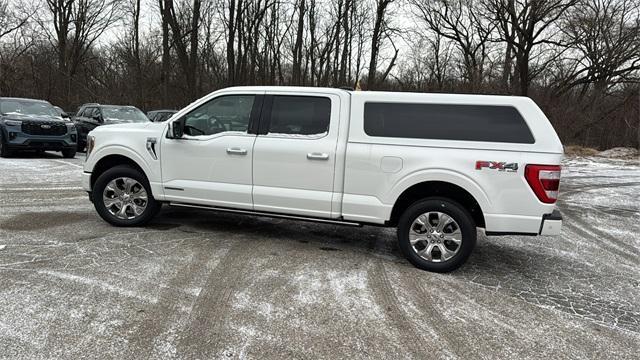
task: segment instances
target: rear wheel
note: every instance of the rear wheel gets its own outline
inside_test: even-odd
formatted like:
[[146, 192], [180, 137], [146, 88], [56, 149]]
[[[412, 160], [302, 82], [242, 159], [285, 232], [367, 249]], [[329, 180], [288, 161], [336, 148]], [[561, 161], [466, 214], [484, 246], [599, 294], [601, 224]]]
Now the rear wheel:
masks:
[[137, 226], [146, 224], [156, 215], [162, 205], [154, 199], [151, 193], [149, 184], [145, 175], [138, 170], [126, 165], [121, 165], [112, 168], [106, 171], [98, 177], [93, 188], [92, 196], [94, 205], [99, 215], [106, 221], [116, 226]]
[[475, 222], [467, 210], [457, 203], [451, 200], [443, 198], [426, 198], [415, 203], [408, 208], [399, 219], [398, 228], [399, 246], [404, 256], [415, 266], [424, 270], [438, 272], [446, 272], [453, 271], [465, 263], [475, 246], [477, 236]]

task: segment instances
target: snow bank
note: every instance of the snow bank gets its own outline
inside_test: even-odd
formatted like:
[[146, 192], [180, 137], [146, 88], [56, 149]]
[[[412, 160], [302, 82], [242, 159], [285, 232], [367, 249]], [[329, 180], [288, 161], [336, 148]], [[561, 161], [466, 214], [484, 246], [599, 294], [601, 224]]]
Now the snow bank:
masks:
[[627, 147], [616, 147], [598, 153], [597, 156], [609, 158], [639, 158], [640, 156], [638, 149]]

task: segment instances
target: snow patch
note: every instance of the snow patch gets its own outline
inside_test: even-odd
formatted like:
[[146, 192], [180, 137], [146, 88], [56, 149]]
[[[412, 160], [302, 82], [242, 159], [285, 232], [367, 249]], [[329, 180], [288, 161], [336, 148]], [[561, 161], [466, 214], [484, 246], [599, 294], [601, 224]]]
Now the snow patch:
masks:
[[118, 287], [105, 282], [94, 279], [56, 271], [47, 270], [41, 271], [37, 273], [51, 276], [60, 279], [72, 281], [101, 289], [101, 290], [115, 293], [119, 295], [138, 299], [142, 301], [154, 304], [156, 303], [158, 299], [141, 294], [136, 293], [136, 292]]

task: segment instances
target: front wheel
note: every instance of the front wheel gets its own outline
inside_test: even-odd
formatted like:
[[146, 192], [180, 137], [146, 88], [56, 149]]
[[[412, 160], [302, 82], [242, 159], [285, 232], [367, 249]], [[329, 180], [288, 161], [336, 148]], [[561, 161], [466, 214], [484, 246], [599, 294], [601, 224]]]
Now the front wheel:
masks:
[[138, 170], [126, 165], [120, 165], [109, 169], [99, 176], [94, 185], [92, 193], [93, 203], [98, 214], [106, 221], [115, 226], [138, 226], [146, 224], [156, 215], [162, 205], [153, 198], [148, 181], [145, 175]]
[[64, 158], [74, 158], [76, 154], [76, 149], [69, 149], [67, 150], [62, 150], [62, 154]]
[[454, 201], [443, 198], [429, 198], [419, 201], [410, 206], [400, 217], [397, 230], [400, 248], [404, 256], [415, 266], [424, 270], [436, 272], [450, 272], [461, 266], [467, 259], [475, 246], [477, 236], [475, 222], [466, 209]]
[[0, 135], [0, 157], [7, 158], [12, 156], [13, 155], [13, 151], [11, 151], [8, 147], [3, 141], [2, 137]]

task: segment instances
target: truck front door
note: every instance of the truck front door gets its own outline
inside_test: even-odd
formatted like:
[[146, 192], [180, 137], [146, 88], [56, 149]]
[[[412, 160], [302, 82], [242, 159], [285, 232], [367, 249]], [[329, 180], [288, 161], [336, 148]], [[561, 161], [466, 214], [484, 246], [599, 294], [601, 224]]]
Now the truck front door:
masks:
[[249, 128], [253, 118], [257, 121], [261, 106], [262, 97], [258, 94], [246, 93], [220, 95], [197, 107], [177, 120], [183, 127], [185, 136], [180, 139], [163, 138], [160, 156], [162, 165], [162, 181], [166, 200], [180, 202], [246, 209], [252, 209], [252, 175], [253, 147], [256, 136]]

